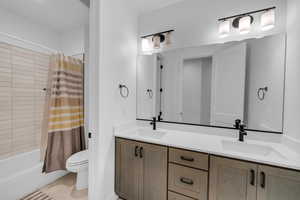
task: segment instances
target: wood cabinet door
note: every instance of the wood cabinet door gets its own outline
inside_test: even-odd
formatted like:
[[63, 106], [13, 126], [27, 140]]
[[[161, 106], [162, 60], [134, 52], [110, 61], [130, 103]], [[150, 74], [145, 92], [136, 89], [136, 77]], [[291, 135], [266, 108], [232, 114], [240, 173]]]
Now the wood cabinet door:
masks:
[[139, 157], [138, 152], [139, 147], [137, 142], [116, 138], [116, 159], [115, 164], [116, 168], [115, 175], [115, 190], [118, 195], [119, 196], [124, 199], [131, 200], [139, 200], [139, 183], [140, 185], [139, 179], [141, 167], [141, 162]]
[[142, 182], [141, 186], [142, 190], [141, 195], [142, 193], [140, 200], [167, 200], [167, 178], [168, 152], [167, 147], [142, 143], [139, 145], [142, 147], [140, 156], [142, 160], [142, 167], [143, 175], [141, 178]]
[[261, 165], [258, 168], [258, 174], [259, 176], [258, 185], [257, 200], [300, 200], [300, 172], [289, 170]]
[[257, 165], [255, 164], [229, 159], [219, 157], [211, 156], [210, 167], [210, 175], [209, 198], [211, 200], [256, 200], [256, 195]]

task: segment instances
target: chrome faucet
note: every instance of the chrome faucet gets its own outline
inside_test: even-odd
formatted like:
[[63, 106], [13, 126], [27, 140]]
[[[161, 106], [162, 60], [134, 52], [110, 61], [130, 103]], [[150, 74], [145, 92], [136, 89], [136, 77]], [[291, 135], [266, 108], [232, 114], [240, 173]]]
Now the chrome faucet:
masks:
[[151, 123], [150, 121], [150, 125], [154, 126], [153, 127], [153, 130], [156, 130], [156, 117], [153, 117]]
[[246, 126], [243, 124], [242, 123], [239, 127], [239, 140], [240, 142], [244, 142], [244, 136], [248, 135], [247, 134], [247, 132], [245, 130]]
[[240, 142], [244, 142], [244, 136], [248, 135], [247, 134], [246, 130], [245, 132], [246, 125], [242, 124], [240, 119], [236, 119], [238, 120], [235, 120], [235, 123], [234, 127], [239, 130], [239, 140]]

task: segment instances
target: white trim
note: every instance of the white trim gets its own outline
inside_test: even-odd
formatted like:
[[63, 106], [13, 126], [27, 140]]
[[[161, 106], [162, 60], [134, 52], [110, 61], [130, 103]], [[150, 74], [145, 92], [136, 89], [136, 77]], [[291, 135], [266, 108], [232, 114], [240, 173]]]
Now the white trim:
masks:
[[31, 45], [35, 46], [36, 47], [40, 48], [47, 51], [51, 53], [59, 53], [59, 51], [48, 47], [44, 45], [31, 41], [27, 40], [17, 36], [14, 36], [14, 35], [2, 32], [0, 32], [0, 35], [17, 41]]

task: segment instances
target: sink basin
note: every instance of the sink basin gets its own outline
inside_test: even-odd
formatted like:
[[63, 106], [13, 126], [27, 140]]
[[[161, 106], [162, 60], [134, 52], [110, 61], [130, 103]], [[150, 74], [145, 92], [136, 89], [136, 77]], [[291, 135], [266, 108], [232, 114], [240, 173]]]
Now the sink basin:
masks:
[[137, 135], [141, 137], [153, 139], [159, 139], [163, 138], [166, 134], [166, 132], [154, 130], [144, 129], [140, 129], [138, 130], [137, 131]]
[[222, 142], [222, 146], [224, 150], [242, 153], [255, 155], [260, 156], [275, 156], [284, 159], [285, 157], [277, 151], [275, 150], [271, 147], [255, 144], [251, 144], [239, 142], [238, 141], [234, 142], [235, 141], [229, 141], [223, 140]]

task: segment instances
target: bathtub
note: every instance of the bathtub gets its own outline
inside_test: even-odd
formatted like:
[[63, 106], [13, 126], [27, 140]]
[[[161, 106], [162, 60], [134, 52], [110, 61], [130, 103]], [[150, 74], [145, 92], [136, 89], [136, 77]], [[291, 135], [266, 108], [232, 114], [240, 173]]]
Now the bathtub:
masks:
[[43, 164], [40, 160], [40, 150], [35, 150], [30, 152], [17, 155], [6, 159], [0, 160], [0, 200], [17, 200], [26, 195], [54, 181], [68, 173], [65, 171], [59, 171], [51, 173], [46, 175], [42, 173]]

